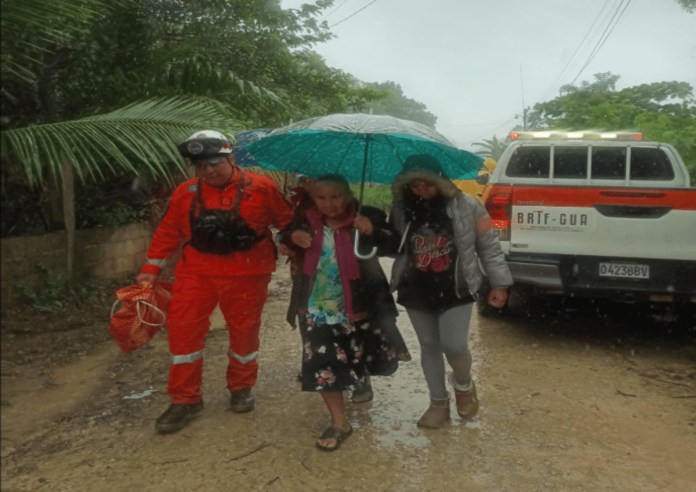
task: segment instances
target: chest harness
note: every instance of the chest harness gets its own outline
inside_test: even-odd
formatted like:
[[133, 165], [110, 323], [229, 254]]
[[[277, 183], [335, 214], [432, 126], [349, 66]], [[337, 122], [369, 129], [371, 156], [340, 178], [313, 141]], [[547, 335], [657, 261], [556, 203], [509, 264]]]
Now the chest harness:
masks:
[[248, 250], [265, 236], [257, 234], [239, 214], [239, 209], [245, 185], [244, 175], [240, 174], [233, 205], [230, 210], [206, 208], [202, 193], [202, 181], [198, 180], [196, 196], [192, 201], [189, 216], [191, 231], [191, 237], [189, 244], [200, 252], [218, 255], [228, 255], [238, 251], [244, 251]]

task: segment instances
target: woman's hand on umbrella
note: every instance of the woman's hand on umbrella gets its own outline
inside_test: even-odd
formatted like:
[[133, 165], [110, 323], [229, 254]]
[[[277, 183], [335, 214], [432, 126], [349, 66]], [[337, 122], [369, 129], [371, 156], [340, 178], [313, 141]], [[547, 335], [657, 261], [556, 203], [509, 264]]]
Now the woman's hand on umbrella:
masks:
[[290, 239], [292, 243], [300, 247], [305, 249], [310, 247], [312, 239], [312, 235], [307, 232], [302, 230], [296, 230], [290, 234]]
[[496, 308], [500, 308], [504, 307], [507, 301], [508, 295], [508, 288], [493, 288], [488, 295], [488, 303], [492, 306]]
[[353, 226], [359, 233], [366, 236], [372, 235], [374, 231], [374, 226], [368, 218], [364, 216], [358, 216], [354, 219]]

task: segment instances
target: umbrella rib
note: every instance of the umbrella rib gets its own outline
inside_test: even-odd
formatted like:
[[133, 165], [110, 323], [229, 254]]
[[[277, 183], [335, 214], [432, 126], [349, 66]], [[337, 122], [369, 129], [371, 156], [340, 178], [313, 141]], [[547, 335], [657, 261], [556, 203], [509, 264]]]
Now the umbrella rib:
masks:
[[340, 160], [338, 163], [339, 167], [344, 161], [346, 156], [349, 152], [352, 145], [357, 142], [359, 143], [361, 139], [366, 137], [366, 134], [354, 133], [350, 144], [346, 147]]

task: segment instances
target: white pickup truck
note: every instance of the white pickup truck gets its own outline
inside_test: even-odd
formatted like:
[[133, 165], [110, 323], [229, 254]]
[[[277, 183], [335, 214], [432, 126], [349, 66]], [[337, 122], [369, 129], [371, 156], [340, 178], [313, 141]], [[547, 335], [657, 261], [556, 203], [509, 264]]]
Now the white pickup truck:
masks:
[[643, 141], [641, 135], [589, 132], [556, 133], [548, 132], [511, 132], [512, 142], [501, 157], [490, 180], [485, 203], [499, 237], [515, 281], [513, 290], [528, 296], [540, 296], [549, 294], [582, 295], [628, 301], [661, 301], [677, 303], [696, 303], [696, 189], [691, 188], [688, 171], [677, 151], [669, 144]]

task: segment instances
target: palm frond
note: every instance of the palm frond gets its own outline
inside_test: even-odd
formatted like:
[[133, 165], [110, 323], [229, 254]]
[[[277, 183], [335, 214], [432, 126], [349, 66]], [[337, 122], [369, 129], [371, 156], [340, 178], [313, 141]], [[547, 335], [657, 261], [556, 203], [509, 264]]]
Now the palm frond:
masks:
[[104, 168], [137, 171], [142, 165], [155, 175], [167, 178], [183, 166], [175, 146], [192, 132], [204, 128], [214, 128], [229, 134], [242, 125], [231, 118], [227, 107], [212, 99], [193, 97], [177, 97], [164, 99], [154, 99], [138, 102], [108, 113], [70, 121], [24, 127], [0, 132], [3, 157], [20, 163], [30, 184], [39, 184], [50, 176], [57, 180], [62, 179], [62, 165], [67, 162], [73, 164], [76, 175], [83, 181], [89, 179], [98, 180], [104, 178]]
[[[95, 16], [109, 7], [109, 2], [102, 0], [5, 0], [2, 4], [2, 10], [0, 17], [3, 29], [19, 32], [29, 32], [34, 36], [56, 41], [62, 41], [70, 37], [71, 33], [89, 27]], [[62, 24], [54, 23], [57, 18], [63, 20]]]
[[217, 98], [221, 98], [229, 94], [243, 94], [256, 97], [266, 101], [281, 105], [285, 105], [276, 93], [270, 90], [259, 86], [248, 80], [244, 80], [230, 70], [222, 70], [203, 58], [185, 58], [174, 63], [170, 63], [158, 84], [167, 84], [169, 87], [182, 90], [186, 93], [199, 94]]
[[106, 0], [4, 0], [0, 12], [0, 25], [2, 29], [2, 57], [0, 61], [1, 68], [4, 75], [31, 84], [35, 83], [35, 74], [27, 68], [47, 52], [66, 44], [76, 35], [86, 31], [97, 16], [111, 6]]

